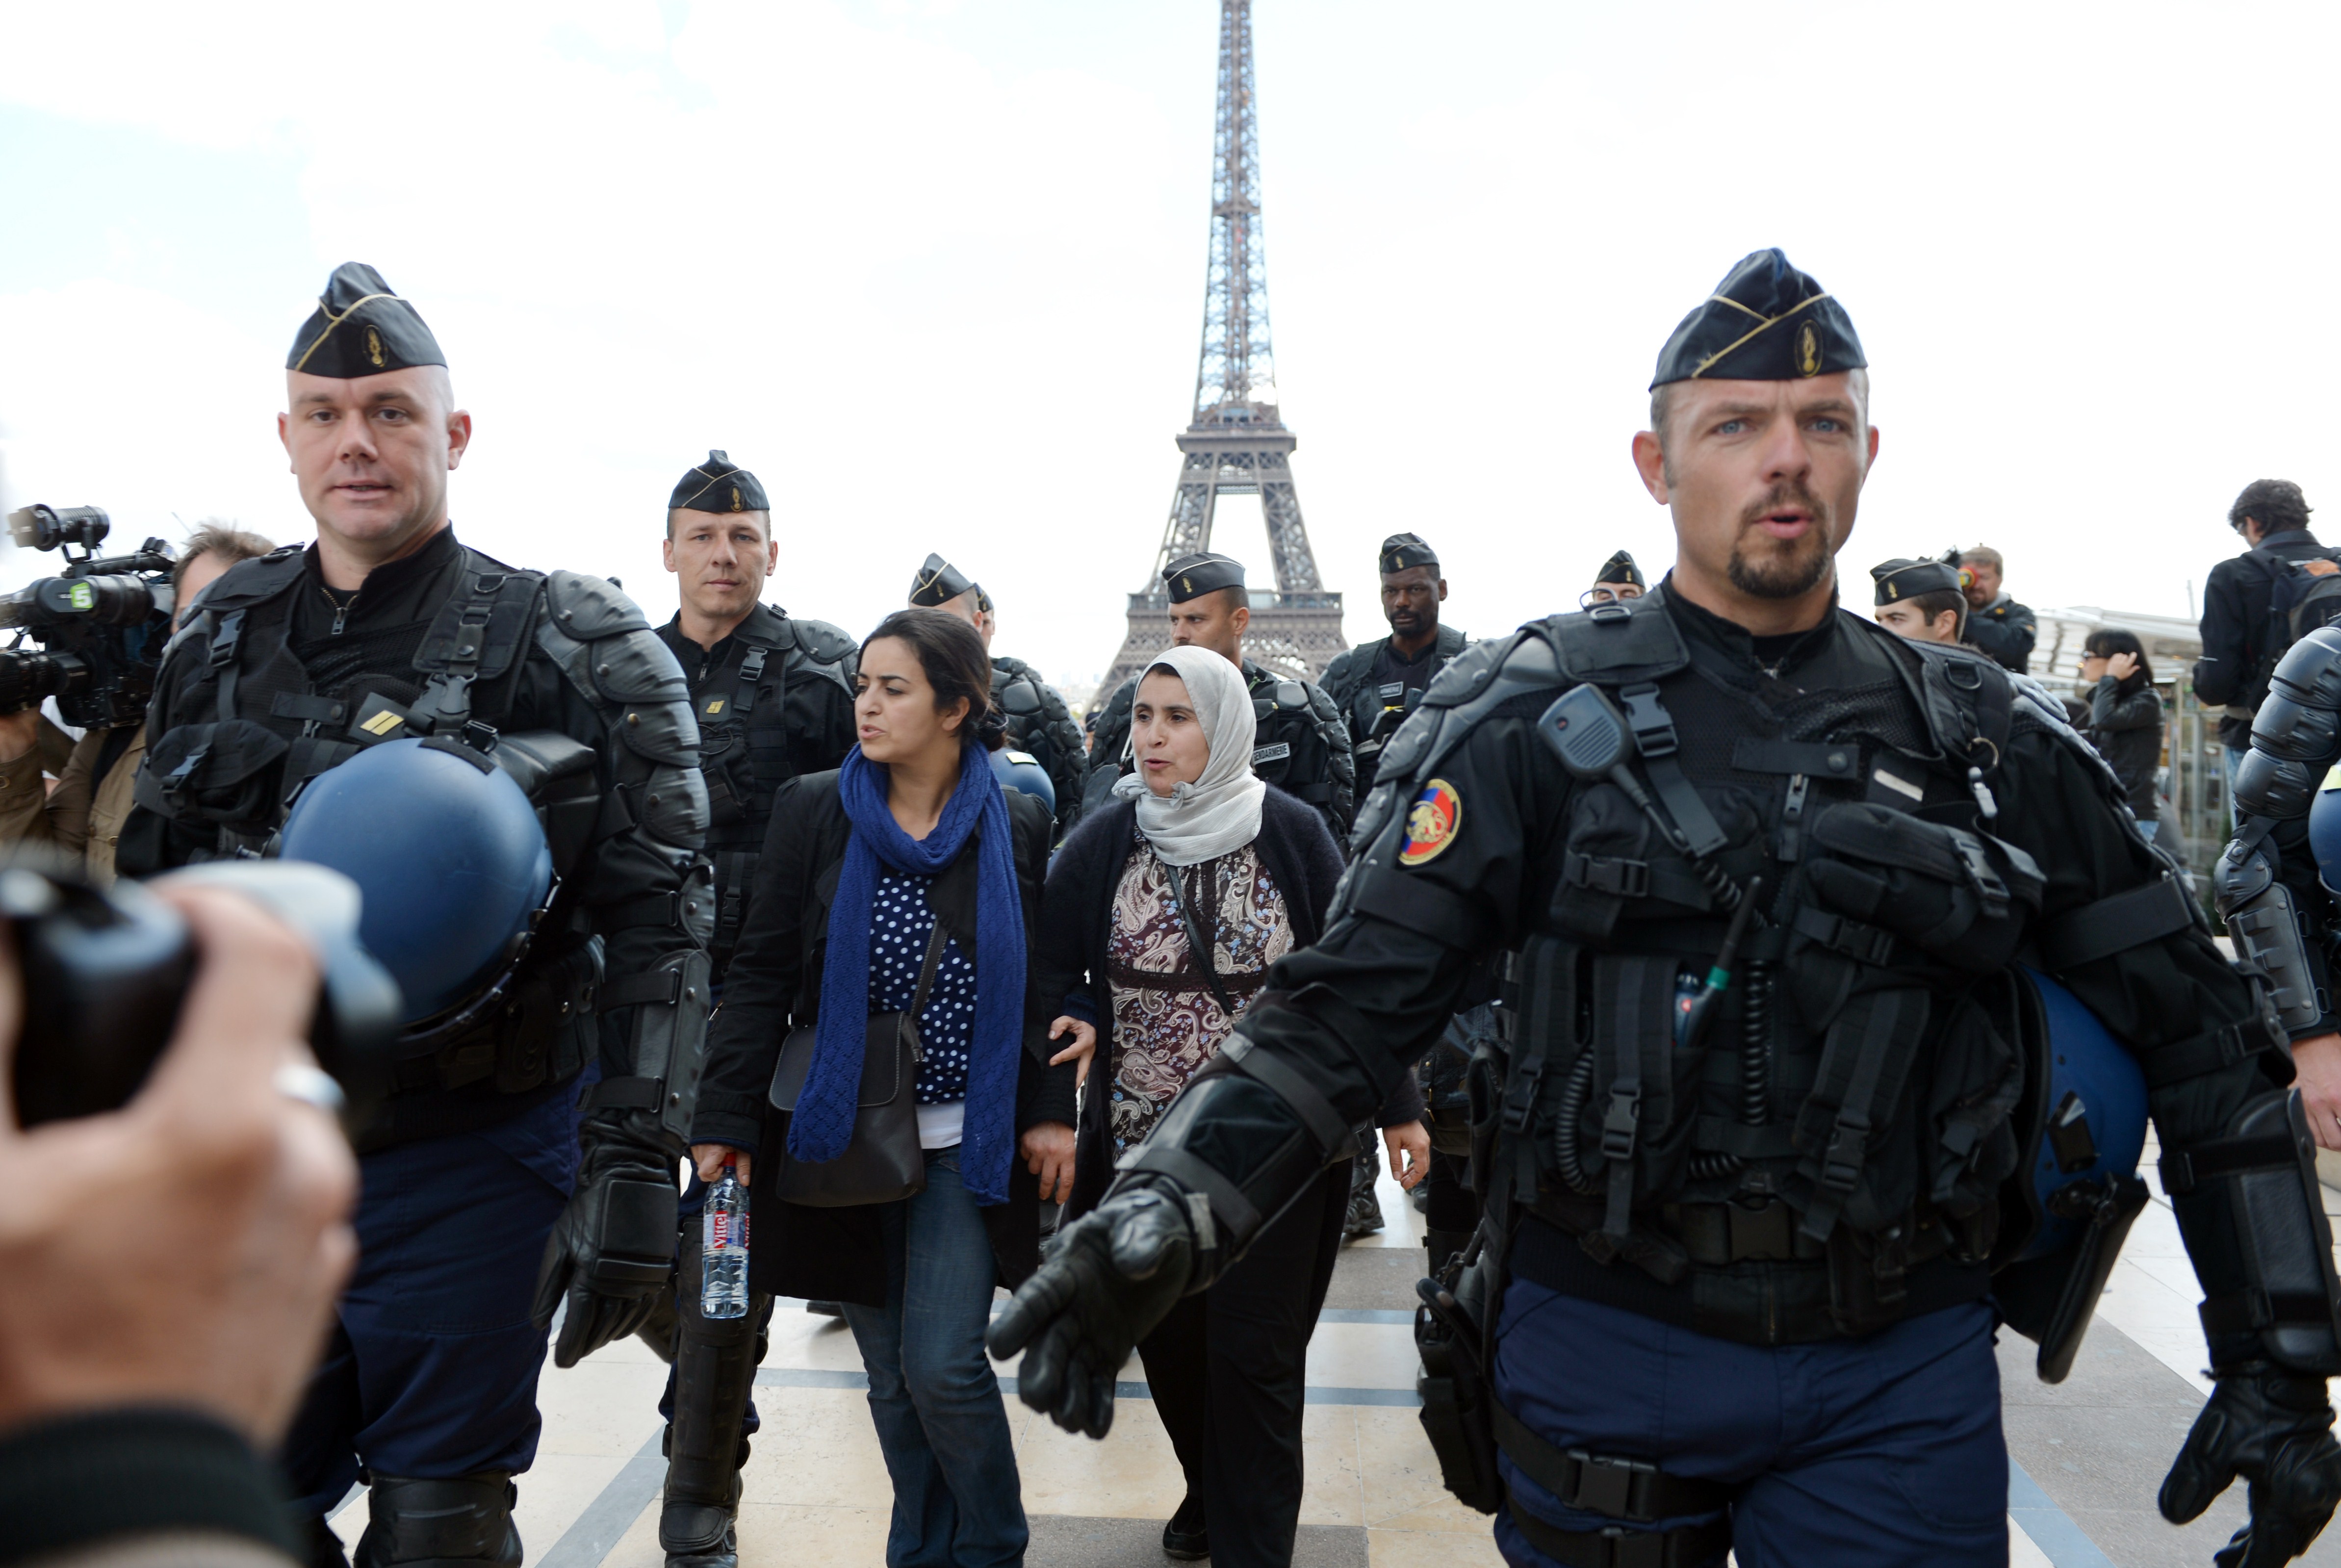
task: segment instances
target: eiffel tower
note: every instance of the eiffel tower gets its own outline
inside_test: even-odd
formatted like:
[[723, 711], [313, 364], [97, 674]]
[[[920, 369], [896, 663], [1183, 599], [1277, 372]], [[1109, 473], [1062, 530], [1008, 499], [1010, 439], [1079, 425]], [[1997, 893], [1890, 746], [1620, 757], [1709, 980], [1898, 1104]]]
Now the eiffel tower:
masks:
[[1272, 557], [1276, 592], [1252, 588], [1245, 652], [1272, 670], [1313, 679], [1347, 644], [1341, 630], [1341, 594], [1324, 589], [1308, 541], [1289, 461], [1298, 439], [1281, 422], [1277, 405], [1261, 232], [1250, 0], [1220, 0], [1210, 246], [1201, 345], [1191, 422], [1176, 439], [1183, 462], [1163, 541], [1143, 589], [1129, 596], [1127, 637], [1100, 691], [1111, 692], [1168, 643], [1168, 600], [1159, 575], [1172, 559], [1210, 548], [1217, 501], [1223, 494], [1260, 494]]

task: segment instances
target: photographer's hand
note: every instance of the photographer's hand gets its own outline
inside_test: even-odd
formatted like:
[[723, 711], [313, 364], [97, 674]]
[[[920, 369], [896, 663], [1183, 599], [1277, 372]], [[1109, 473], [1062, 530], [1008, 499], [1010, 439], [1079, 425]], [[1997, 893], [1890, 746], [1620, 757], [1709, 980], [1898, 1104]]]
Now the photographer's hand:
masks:
[[[117, 1113], [18, 1129], [5, 1072], [0, 1078], [0, 1429], [44, 1417], [136, 1404], [194, 1407], [224, 1420], [264, 1450], [280, 1438], [306, 1382], [356, 1248], [347, 1219], [356, 1193], [356, 1163], [332, 1116], [277, 1088], [279, 1069], [313, 1064], [304, 1038], [317, 992], [317, 967], [307, 944], [246, 899], [220, 890], [156, 887], [189, 923], [201, 959], [174, 1039], [140, 1094]], [[14, 953], [0, 945], [0, 1064], [18, 1036], [24, 994]]]

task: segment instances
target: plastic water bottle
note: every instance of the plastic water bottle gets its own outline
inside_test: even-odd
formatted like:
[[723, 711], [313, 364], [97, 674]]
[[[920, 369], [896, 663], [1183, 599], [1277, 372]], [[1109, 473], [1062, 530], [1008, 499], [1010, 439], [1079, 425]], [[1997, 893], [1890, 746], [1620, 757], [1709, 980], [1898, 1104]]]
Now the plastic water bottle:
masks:
[[701, 1311], [703, 1317], [713, 1321], [743, 1317], [748, 1311], [749, 1203], [747, 1191], [737, 1178], [735, 1165], [726, 1163], [721, 1181], [707, 1192], [702, 1216], [702, 1276]]

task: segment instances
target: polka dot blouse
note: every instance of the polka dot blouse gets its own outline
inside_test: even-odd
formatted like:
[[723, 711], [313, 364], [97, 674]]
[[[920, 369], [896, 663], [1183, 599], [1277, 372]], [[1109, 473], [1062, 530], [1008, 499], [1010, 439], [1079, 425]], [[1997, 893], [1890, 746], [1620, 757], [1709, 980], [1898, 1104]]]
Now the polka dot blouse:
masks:
[[[931, 878], [899, 874], [882, 865], [872, 905], [870, 1006], [872, 1014], [910, 1009], [935, 920], [928, 896]], [[939, 1104], [966, 1098], [970, 1052], [976, 996], [976, 976], [971, 961], [954, 938], [945, 944], [918, 1029], [924, 1054], [914, 1087], [918, 1104]]]

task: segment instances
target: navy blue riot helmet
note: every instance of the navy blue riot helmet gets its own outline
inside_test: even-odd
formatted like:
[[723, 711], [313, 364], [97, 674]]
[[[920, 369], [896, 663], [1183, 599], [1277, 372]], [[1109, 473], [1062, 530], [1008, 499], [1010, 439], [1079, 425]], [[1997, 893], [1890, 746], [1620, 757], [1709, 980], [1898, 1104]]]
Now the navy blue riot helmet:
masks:
[[1038, 798], [1053, 815], [1056, 809], [1055, 788], [1045, 769], [1031, 754], [1003, 746], [990, 753], [989, 760], [994, 774], [1003, 787], [1013, 788]]
[[543, 825], [520, 784], [479, 752], [453, 740], [409, 738], [377, 744], [311, 781], [295, 804], [281, 834], [281, 857], [324, 864], [352, 878], [363, 895], [359, 939], [401, 985], [405, 1000], [403, 1020], [409, 1039], [470, 1013], [511, 976], [555, 886], [553, 857]]
[[2336, 787], [2333, 776], [2329, 774], [2321, 784], [2310, 807], [2307, 839], [2322, 881], [2329, 890], [2341, 891], [2341, 787]]

